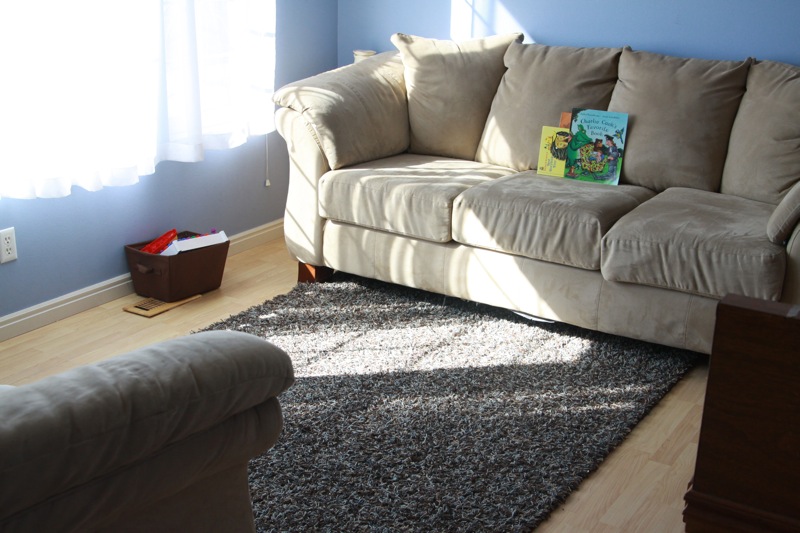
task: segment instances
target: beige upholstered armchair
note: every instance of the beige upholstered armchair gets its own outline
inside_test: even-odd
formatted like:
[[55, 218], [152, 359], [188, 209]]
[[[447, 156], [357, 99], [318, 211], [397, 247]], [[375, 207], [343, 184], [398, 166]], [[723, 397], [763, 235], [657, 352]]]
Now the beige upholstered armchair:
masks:
[[92, 365], [81, 367], [20, 387], [0, 387], [0, 532], [62, 531], [193, 531], [254, 531], [247, 475], [248, 460], [274, 446], [284, 423], [277, 397], [294, 382], [292, 362], [285, 352], [263, 340], [243, 333], [214, 331], [173, 339]]

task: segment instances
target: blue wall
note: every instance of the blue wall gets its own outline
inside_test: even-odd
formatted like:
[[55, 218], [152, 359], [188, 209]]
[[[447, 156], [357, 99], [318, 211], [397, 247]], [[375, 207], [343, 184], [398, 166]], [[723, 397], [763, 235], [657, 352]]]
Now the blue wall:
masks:
[[800, 16], [800, 3], [796, 0], [571, 0], [567, 2], [555, 2], [551, 0], [339, 0], [339, 64], [351, 62], [353, 49], [395, 50], [388, 39], [392, 33], [400, 32], [441, 39], [457, 39], [517, 31], [525, 33], [526, 41], [554, 45], [589, 46], [631, 46], [638, 49], [680, 56], [725, 59], [742, 59], [750, 56], [800, 65], [800, 32], [796, 29]]
[[127, 187], [109, 187], [94, 193], [75, 187], [71, 196], [55, 199], [20, 200], [0, 199], [0, 227], [15, 226], [19, 260], [0, 266], [0, 284], [2, 291], [0, 314], [6, 314], [103, 281], [127, 272], [121, 245], [151, 238], [174, 226], [197, 231], [207, 231], [213, 227], [233, 233], [247, 229], [249, 223], [255, 225], [266, 223], [271, 211], [274, 219], [279, 216], [279, 199], [273, 192], [282, 186], [265, 189], [265, 149], [263, 135], [234, 150], [209, 152], [204, 162], [197, 164], [161, 162], [155, 175], [143, 176], [139, 184]]
[[[521, 30], [529, 41], [558, 45], [591, 46], [632, 46], [638, 49], [691, 57], [739, 59], [749, 56], [800, 64], [800, 38], [795, 26], [800, 17], [800, 2], [789, 0], [576, 0], [567, 3], [539, 0], [278, 0], [277, 67], [276, 82], [278, 86], [352, 61], [352, 49], [394, 50], [388, 38], [395, 31], [431, 37], [460, 39]], [[285, 145], [276, 133], [266, 137], [270, 147], [269, 177], [273, 187], [265, 188], [265, 137], [259, 137], [232, 151], [209, 152], [205, 162], [190, 164], [162, 162], [154, 175], [142, 177], [138, 185], [89, 193], [78, 188], [66, 199], [0, 200], [0, 228], [16, 227], [19, 260], [0, 266], [0, 317], [126, 273], [122, 244], [148, 239], [172, 227], [201, 231], [216, 227], [235, 234], [281, 218], [288, 181], [288, 158]]]

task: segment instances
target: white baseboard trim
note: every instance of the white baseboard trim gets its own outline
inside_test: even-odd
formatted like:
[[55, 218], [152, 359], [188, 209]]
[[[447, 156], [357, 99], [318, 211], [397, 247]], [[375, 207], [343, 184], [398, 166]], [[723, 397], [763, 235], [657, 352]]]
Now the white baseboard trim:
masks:
[[133, 292], [133, 288], [130, 274], [125, 274], [42, 303], [0, 318], [0, 342], [31, 331], [108, 302], [125, 296]]
[[[122, 297], [126, 296], [134, 292], [130, 274], [125, 274], [25, 309], [0, 318], [0, 342], [4, 341]], [[283, 219], [276, 221], [245, 231], [230, 237], [229, 257], [273, 240], [283, 238]]]
[[241, 232], [229, 238], [231, 242], [228, 255], [235, 255], [265, 243], [284, 238], [283, 227], [283, 219], [271, 222], [255, 228]]

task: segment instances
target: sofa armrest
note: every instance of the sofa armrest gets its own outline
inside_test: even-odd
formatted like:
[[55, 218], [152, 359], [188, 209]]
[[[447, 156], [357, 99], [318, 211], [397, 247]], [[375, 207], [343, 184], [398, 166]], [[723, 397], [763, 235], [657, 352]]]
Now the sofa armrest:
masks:
[[316, 140], [313, 130], [300, 113], [288, 108], [281, 108], [276, 111], [276, 129], [286, 139], [289, 158], [289, 180], [284, 219], [284, 237], [289, 253], [301, 262], [319, 266], [323, 265], [322, 238], [324, 220], [319, 214], [318, 191], [319, 178], [330, 169], [325, 156]]
[[0, 506], [2, 516], [8, 516], [48, 498], [145, 459], [178, 442], [216, 426], [240, 413], [272, 400], [295, 381], [291, 360], [285, 352], [262, 339], [239, 332], [213, 331], [171, 340], [88, 366], [77, 368], [36, 382], [0, 392], [0, 479], [15, 481], [0, 484]]
[[[408, 108], [402, 62], [397, 53], [387, 52], [362, 61], [289, 84], [276, 91], [273, 101], [280, 106], [291, 109], [301, 114], [310, 127], [331, 169], [335, 169], [400, 153], [406, 150], [409, 144]], [[287, 144], [293, 143], [292, 138], [286, 138]]]
[[787, 303], [800, 304], [800, 225], [796, 225], [786, 243], [786, 268], [781, 295], [781, 301]]
[[787, 241], [795, 229], [800, 218], [800, 182], [797, 182], [783, 198], [773, 212], [767, 224], [767, 235], [771, 242], [777, 244], [781, 244]]

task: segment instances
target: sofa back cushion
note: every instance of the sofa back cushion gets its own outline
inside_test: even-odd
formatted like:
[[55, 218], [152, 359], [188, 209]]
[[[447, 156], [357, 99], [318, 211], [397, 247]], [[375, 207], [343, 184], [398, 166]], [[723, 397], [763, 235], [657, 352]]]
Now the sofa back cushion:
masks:
[[410, 153], [433, 155], [473, 160], [494, 95], [505, 70], [503, 57], [510, 43], [523, 39], [519, 33], [458, 42], [430, 39], [397, 33], [390, 38], [401, 53], [408, 96], [408, 107], [410, 130]]
[[512, 43], [505, 54], [506, 71], [495, 96], [475, 157], [478, 161], [500, 165], [523, 171], [537, 168], [540, 140], [543, 126], [558, 126], [561, 113], [576, 107], [606, 110], [617, 79], [617, 68], [621, 49], [601, 48], [580, 48]]
[[671, 57], [659, 54], [625, 49], [620, 59], [619, 78], [610, 100], [609, 111], [629, 113], [628, 132], [625, 157], [620, 182], [644, 186], [660, 192], [670, 187], [686, 187], [710, 191], [719, 191], [730, 133], [745, 87], [750, 61], [724, 61]]
[[743, 98], [732, 129], [727, 157], [722, 177], [721, 192], [777, 205], [800, 178], [800, 68], [776, 62], [762, 61], [751, 66], [747, 81], [747, 90]]

